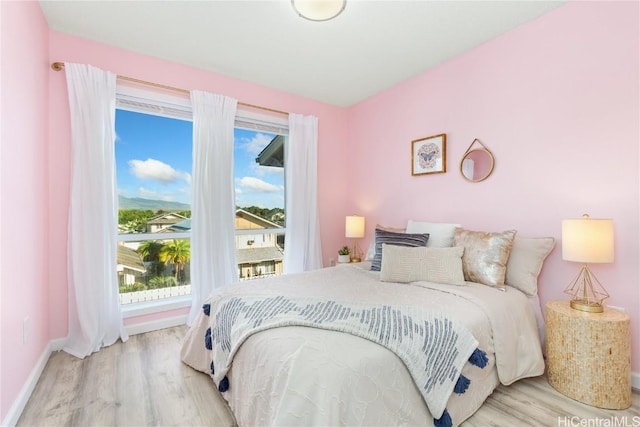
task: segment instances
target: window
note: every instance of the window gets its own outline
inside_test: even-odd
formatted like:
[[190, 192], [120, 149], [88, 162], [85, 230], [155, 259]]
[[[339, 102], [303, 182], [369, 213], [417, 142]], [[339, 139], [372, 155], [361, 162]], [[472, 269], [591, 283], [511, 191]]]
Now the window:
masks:
[[[189, 101], [123, 88], [119, 88], [116, 116], [116, 169], [119, 206], [117, 264], [121, 304], [132, 304], [190, 295], [190, 248], [191, 212], [190, 201], [192, 158], [192, 125]], [[285, 202], [284, 177], [285, 170], [284, 147], [286, 140], [286, 124], [239, 111], [235, 132], [234, 167], [236, 198], [236, 217], [235, 222], [239, 277], [244, 280], [259, 278], [281, 273], [284, 249]]]
[[191, 215], [190, 204], [192, 149], [192, 123], [185, 120], [116, 109], [116, 168], [119, 206], [118, 219], [118, 249], [117, 258], [120, 298], [121, 304], [141, 302], [190, 294], [190, 238], [188, 222]]
[[286, 136], [236, 127], [235, 132], [234, 167], [236, 202], [236, 246], [238, 250], [238, 274], [242, 281], [283, 273], [285, 212], [284, 169], [284, 148]]

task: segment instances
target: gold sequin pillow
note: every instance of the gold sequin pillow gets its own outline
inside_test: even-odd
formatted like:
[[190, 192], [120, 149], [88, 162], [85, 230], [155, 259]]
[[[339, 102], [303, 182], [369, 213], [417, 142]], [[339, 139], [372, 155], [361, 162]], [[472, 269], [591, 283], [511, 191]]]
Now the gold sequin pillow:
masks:
[[515, 229], [502, 232], [485, 232], [468, 230], [461, 228], [456, 228], [454, 235], [454, 246], [464, 246], [464, 253], [462, 259], [463, 271], [465, 280], [500, 288], [504, 291], [506, 274], [506, 267], [516, 233]]

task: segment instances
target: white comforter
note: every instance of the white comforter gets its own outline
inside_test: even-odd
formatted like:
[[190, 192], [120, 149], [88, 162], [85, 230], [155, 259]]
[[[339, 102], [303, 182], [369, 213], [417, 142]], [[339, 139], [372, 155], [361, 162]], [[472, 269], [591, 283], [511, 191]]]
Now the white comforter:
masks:
[[[235, 356], [229, 374], [229, 390], [223, 393], [241, 426], [287, 425], [429, 425], [434, 420], [402, 361], [394, 354], [378, 344], [344, 333], [305, 327], [285, 327], [267, 330], [253, 335], [245, 341]], [[523, 377], [542, 375], [544, 368], [535, 316], [524, 294], [512, 288], [503, 293], [486, 286], [471, 283], [461, 287], [422, 282], [400, 284], [379, 282], [379, 273], [366, 270], [367, 264], [341, 266], [301, 274], [287, 275], [229, 286], [216, 294], [247, 296], [309, 296], [407, 306], [416, 305], [444, 312], [463, 324], [470, 330], [489, 357], [489, 364], [482, 370], [467, 364], [461, 373], [471, 380], [471, 385], [465, 394], [451, 396], [446, 408], [456, 426], [476, 411], [498, 383], [509, 384]], [[196, 369], [209, 373], [210, 353], [204, 349], [204, 335], [213, 317], [201, 315], [186, 336], [182, 351], [182, 360]]]

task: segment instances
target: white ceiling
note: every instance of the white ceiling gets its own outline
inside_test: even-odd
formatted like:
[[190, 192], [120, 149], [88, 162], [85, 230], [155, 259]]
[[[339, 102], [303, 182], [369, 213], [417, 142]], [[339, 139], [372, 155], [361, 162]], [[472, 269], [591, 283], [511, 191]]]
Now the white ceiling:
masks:
[[40, 4], [50, 29], [222, 74], [339, 106], [349, 106], [422, 72], [562, 5], [564, 1], [487, 1], [481, 0], [463, 1], [349, 0], [343, 13], [334, 20], [323, 22], [313, 22], [300, 18], [294, 11], [289, 0], [253, 1], [188, 1], [182, 0], [160, 1], [41, 1]]

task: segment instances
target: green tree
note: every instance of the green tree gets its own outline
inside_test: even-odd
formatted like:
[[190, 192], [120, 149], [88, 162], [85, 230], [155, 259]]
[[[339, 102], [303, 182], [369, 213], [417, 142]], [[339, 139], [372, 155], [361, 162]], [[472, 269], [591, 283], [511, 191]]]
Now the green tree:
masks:
[[152, 210], [130, 209], [119, 209], [118, 214], [118, 224], [127, 231], [134, 232], [146, 232], [146, 222], [155, 215]]
[[162, 248], [159, 255], [159, 259], [167, 265], [172, 262], [175, 266], [175, 279], [179, 282], [180, 273], [184, 268], [185, 264], [190, 261], [190, 240], [181, 240], [173, 239], [171, 243], [166, 243]]
[[160, 241], [147, 240], [141, 243], [137, 250], [138, 254], [141, 256], [143, 261], [145, 261], [146, 273], [147, 277], [151, 277], [151, 278], [162, 275], [165, 265], [160, 259], [160, 253], [164, 244]]
[[151, 262], [160, 260], [160, 255], [162, 248], [164, 245], [161, 241], [146, 240], [140, 244], [137, 250], [138, 254], [143, 258], [143, 261]]

